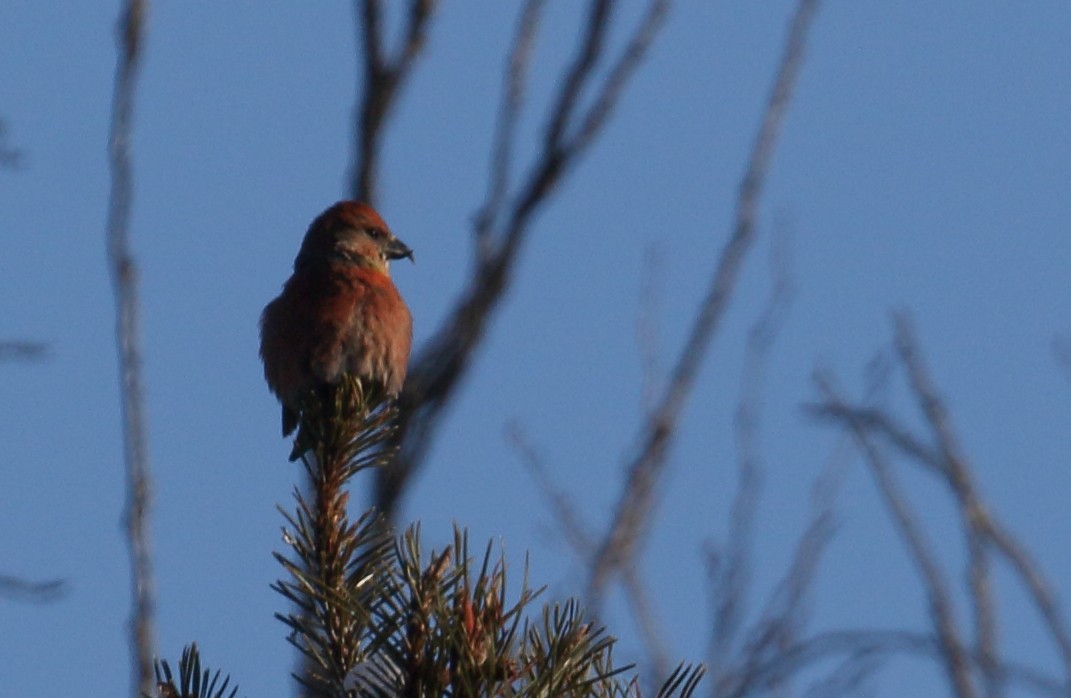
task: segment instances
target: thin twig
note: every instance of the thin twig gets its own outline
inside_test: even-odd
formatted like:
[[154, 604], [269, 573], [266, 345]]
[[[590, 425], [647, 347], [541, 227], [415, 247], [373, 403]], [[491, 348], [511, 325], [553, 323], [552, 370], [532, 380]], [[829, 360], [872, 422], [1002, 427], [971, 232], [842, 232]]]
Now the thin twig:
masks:
[[[663, 24], [670, 0], [651, 0], [644, 17], [605, 80], [597, 89], [600, 96], [594, 104], [582, 112], [578, 105], [581, 92], [589, 80], [603, 51], [604, 27], [597, 20], [607, 23], [616, 0], [592, 0], [589, 23], [577, 56], [558, 95], [545, 138], [541, 159], [533, 169], [526, 186], [520, 189], [513, 204], [511, 217], [504, 228], [499, 256], [503, 262], [511, 262], [527, 233], [530, 218], [546, 200], [568, 170], [592, 144], [620, 100], [625, 88], [649, 50]], [[568, 137], [572, 124], [580, 124], [574, 137]]]
[[622, 585], [626, 595], [628, 610], [634, 621], [647, 658], [644, 674], [648, 677], [662, 678], [669, 675], [673, 662], [665, 640], [666, 636], [663, 625], [658, 619], [655, 609], [651, 602], [648, 586], [642, 578], [638, 566], [625, 571], [622, 576]]
[[626, 487], [619, 500], [611, 523], [592, 563], [588, 595], [593, 601], [598, 598], [612, 575], [632, 559], [651, 514], [655, 487], [660, 479], [679, 415], [694, 384], [695, 377], [717, 330], [732, 294], [746, 254], [753, 241], [759, 200], [781, 127], [802, 62], [808, 30], [819, 5], [818, 0], [800, 0], [790, 26], [784, 51], [747, 168], [741, 182], [732, 234], [721, 254], [714, 272], [710, 289], [699, 310], [688, 339], [680, 354], [665, 394], [658, 408], [643, 427], [638, 456], [629, 464]]
[[583, 32], [584, 40], [580, 51], [564, 79], [563, 86], [559, 93], [545, 137], [544, 148], [546, 152], [552, 152], [560, 148], [564, 143], [564, 136], [567, 125], [575, 110], [585, 85], [590, 78], [603, 50], [605, 37], [609, 29], [612, 13], [616, 9], [613, 0], [592, 0], [589, 6], [587, 25]]
[[150, 544], [149, 519], [151, 484], [144, 405], [139, 322], [138, 274], [129, 243], [129, 222], [132, 199], [132, 183], [130, 145], [135, 89], [147, 12], [147, 0], [127, 0], [122, 8], [118, 25], [119, 54], [115, 77], [109, 150], [112, 176], [107, 225], [107, 247], [117, 311], [116, 337], [119, 361], [124, 450], [127, 469], [127, 497], [124, 518], [130, 555], [133, 604], [130, 621], [130, 646], [132, 658], [132, 696], [148, 695], [154, 687], [153, 660], [155, 653], [155, 592]]
[[644, 267], [641, 277], [638, 316], [636, 327], [636, 342], [640, 358], [641, 372], [640, 406], [644, 416], [649, 414], [654, 410], [664, 376], [660, 368], [660, 357], [658, 349], [659, 322], [663, 312], [662, 303], [664, 287], [663, 259], [657, 245], [651, 243], [644, 254]]
[[568, 493], [557, 486], [550, 476], [544, 460], [516, 422], [506, 424], [504, 433], [507, 440], [518, 453], [523, 464], [536, 481], [537, 486], [555, 515], [556, 522], [564, 535], [567, 543], [579, 557], [586, 557], [592, 553], [594, 538], [588, 531]]
[[[834, 456], [830, 461], [814, 485], [812, 496], [812, 514], [809, 523], [797, 542], [791, 563], [769, 598], [758, 622], [748, 630], [740, 658], [733, 663], [725, 659], [720, 660], [724, 667], [717, 685], [719, 696], [725, 693], [732, 695], [764, 680], [761, 666], [781, 653], [784, 647], [795, 642], [805, 623], [806, 601], [823, 555], [831, 542], [835, 528], [834, 509], [843, 471], [843, 463]], [[771, 688], [776, 687], [788, 676], [769, 681]]]
[[668, 0], [656, 0], [649, 5], [648, 10], [636, 31], [614, 65], [610, 69], [608, 76], [599, 88], [593, 104], [579, 124], [568, 147], [575, 149], [584, 147], [603, 127], [624, 88], [646, 55], [649, 48], [665, 20], [671, 4]]
[[765, 376], [771, 350], [787, 315], [793, 294], [793, 285], [785, 242], [774, 242], [771, 249], [772, 289], [767, 303], [748, 333], [740, 395], [735, 417], [734, 430], [738, 455], [738, 483], [731, 510], [726, 552], [715, 577], [711, 579], [715, 601], [713, 631], [708, 655], [715, 686], [724, 681], [730, 665], [731, 649], [739, 634], [745, 613], [750, 582], [755, 519], [762, 478], [759, 431], [761, 423], [761, 400]]
[[[589, 559], [593, 551], [594, 538], [586, 529], [576, 508], [568, 494], [554, 483], [543, 459], [516, 422], [506, 425], [505, 436], [521, 457], [522, 462], [533, 476], [541, 492], [554, 513], [556, 521], [573, 553], [581, 560]], [[649, 660], [650, 674], [659, 677], [668, 676], [671, 662], [661, 629], [643, 583], [636, 568], [624, 571], [623, 586], [629, 602], [629, 610], [635, 622]]]
[[[566, 542], [578, 558], [584, 560], [589, 559], [593, 551], [594, 538], [586, 529], [577, 510], [567, 492], [557, 487], [550, 476], [543, 459], [517, 424], [511, 423], [505, 428], [506, 437], [518, 452], [524, 464], [535, 479], [540, 491], [555, 514], [556, 523], [564, 535]], [[630, 612], [634, 619], [649, 660], [649, 674], [659, 677], [667, 676], [670, 663], [669, 654], [663, 639], [663, 634], [638, 572], [634, 569], [625, 571], [623, 584], [629, 603]]]
[[474, 225], [476, 261], [486, 263], [492, 255], [495, 247], [491, 235], [500, 221], [510, 185], [516, 127], [526, 92], [526, 78], [532, 50], [546, 0], [526, 0], [520, 14], [520, 18], [508, 60], [503, 87], [503, 95], [495, 132], [487, 194], [483, 206], [475, 217]]

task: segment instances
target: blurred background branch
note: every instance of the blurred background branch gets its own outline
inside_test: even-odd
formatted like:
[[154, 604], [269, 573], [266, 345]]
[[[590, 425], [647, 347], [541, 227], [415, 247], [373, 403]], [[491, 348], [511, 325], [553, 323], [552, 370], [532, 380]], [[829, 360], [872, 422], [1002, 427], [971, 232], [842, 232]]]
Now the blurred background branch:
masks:
[[[536, 496], [501, 459], [496, 408], [513, 395], [520, 413], [506, 434], [541, 492], [571, 559], [533, 546], [533, 560], [575, 561], [562, 586], [578, 587], [624, 637], [625, 660], [639, 658], [645, 696], [682, 651], [704, 655], [715, 696], [865, 696], [879, 671], [898, 673], [875, 692], [913, 693], [918, 680], [955, 696], [1071, 695], [1071, 635], [1060, 599], [1060, 426], [1067, 392], [1043, 370], [1071, 372], [1071, 342], [1058, 334], [1066, 284], [1060, 284], [1059, 186], [1037, 207], [1062, 158], [1058, 91], [1008, 88], [992, 78], [1003, 67], [1055, 82], [1067, 42], [1039, 16], [1019, 9], [1004, 16], [1030, 29], [1004, 46], [966, 40], [985, 32], [952, 32], [970, 67], [927, 53], [933, 34], [843, 5], [815, 25], [818, 0], [785, 2], [788, 31], [745, 3], [715, 12], [668, 0], [490, 3], [484, 13], [434, 0], [353, 0], [351, 21], [308, 5], [287, 15], [248, 12], [168, 8], [167, 41], [151, 44], [161, 72], [142, 88], [147, 1], [123, 0], [120, 15], [108, 163], [107, 263], [114, 289], [127, 489], [124, 525], [131, 563], [133, 693], [142, 694], [156, 640], [141, 322], [160, 371], [161, 459], [197, 461], [200, 471], [169, 468], [160, 524], [184, 525], [189, 492], [215, 514], [190, 536], [256, 519], [230, 495], [236, 486], [270, 502], [273, 475], [218, 467], [224, 452], [238, 466], [267, 429], [251, 408], [264, 386], [232, 369], [249, 361], [250, 309], [263, 279], [240, 276], [279, 261], [261, 235], [299, 199], [332, 187], [323, 157], [338, 156], [339, 139], [299, 140], [325, 131], [309, 114], [310, 105], [353, 115], [340, 134], [354, 155], [344, 174], [349, 195], [377, 201], [398, 139], [412, 199], [436, 209], [446, 273], [426, 277], [409, 297], [422, 322], [392, 468], [376, 475], [371, 500], [397, 522], [432, 456], [458, 468], [433, 474], [412, 517], [432, 521], [456, 501], [479, 527], [499, 525], [512, 542], [526, 538], [527, 515], [513, 515]], [[91, 594], [70, 595], [73, 615], [34, 608], [18, 647], [96, 663], [55, 616], [82, 617], [83, 634], [124, 615], [127, 583], [121, 548], [108, 552], [98, 515], [106, 480], [81, 455], [107, 452], [108, 351], [97, 346], [101, 301], [83, 285], [99, 264], [83, 231], [98, 226], [102, 158], [81, 152], [85, 136], [105, 129], [85, 95], [102, 91], [100, 43], [72, 25], [96, 26], [97, 7], [65, 24], [29, 3], [5, 43], [29, 69], [8, 76], [19, 109], [0, 129], [0, 168], [21, 167], [23, 141], [33, 146], [35, 167], [9, 179], [10, 341], [0, 342], [0, 362], [51, 360], [46, 346], [20, 337], [47, 336], [77, 349], [58, 361], [11, 372], [9, 414], [21, 421], [8, 452], [21, 459], [55, 423], [74, 445], [14, 470], [5, 505], [42, 530], [12, 530], [18, 569], [40, 569], [36, 542], [69, 560], [84, 552], [111, 576]], [[411, 545], [405, 569], [414, 582], [444, 574], [453, 589], [413, 588], [414, 609], [442, 601], [445, 628], [480, 656], [482, 623], [502, 610], [490, 600], [505, 582], [465, 583], [467, 557], [422, 556]], [[814, 357], [832, 352], [838, 371], [867, 347], [867, 320], [890, 297], [912, 304], [943, 368], [932, 376], [911, 323], [901, 315], [861, 391], [823, 371], [807, 415], [834, 428], [818, 434], [791, 414]], [[771, 198], [801, 210], [806, 239], [799, 256], [801, 321], [785, 322], [793, 287], [774, 227], [772, 291], [747, 274]], [[589, 246], [621, 257], [561, 260], [559, 275], [526, 279], [512, 309], [503, 301], [522, 286], [521, 273], [563, 249], [538, 241], [560, 213]], [[136, 88], [139, 112], [164, 116], [136, 142], [147, 167], [137, 189], [155, 227], [136, 263], [132, 245], [132, 131]], [[174, 585], [176, 608], [217, 582], [226, 602], [244, 581], [169, 553], [164, 561], [210, 583]], [[61, 582], [0, 576], [0, 598], [36, 602], [60, 597]], [[703, 268], [686, 256], [645, 258], [637, 280], [628, 273], [654, 220], [658, 249], [709, 248]], [[627, 356], [628, 317], [594, 316], [639, 289], [638, 356]], [[219, 44], [258, 58], [255, 65], [188, 53], [231, 21]], [[901, 60], [928, 62], [901, 91], [881, 72]], [[402, 661], [366, 663], [383, 680], [412, 662], [402, 639], [389, 645]], [[517, 383], [492, 395], [478, 379], [481, 370], [504, 372]], [[218, 541], [228, 561], [249, 550], [250, 533]], [[325, 90], [319, 78], [350, 88], [350, 59], [357, 63], [356, 99]], [[935, 12], [928, 28], [995, 17]], [[410, 88], [443, 114], [405, 114]], [[401, 612], [396, 638], [431, 638], [433, 626], [409, 627]], [[262, 181], [233, 177], [255, 166], [251, 152], [271, 159]], [[427, 686], [439, 680], [451, 657], [428, 655]], [[817, 77], [794, 97], [804, 49]], [[1021, 184], [1020, 196], [985, 197], [991, 182]], [[227, 123], [240, 107], [274, 122]], [[264, 638], [245, 634], [249, 656], [267, 656]], [[195, 179], [229, 195], [215, 200], [184, 184]], [[977, 234], [966, 246], [945, 233], [948, 223]], [[954, 416], [937, 385], [967, 401]], [[67, 45], [96, 58], [80, 73]], [[221, 158], [172, 158], [203, 146]], [[75, 495], [51, 507], [57, 480]], [[253, 681], [276, 689], [275, 664]], [[103, 666], [125, 681], [124, 656]], [[333, 681], [356, 682], [360, 661]], [[471, 222], [450, 206], [470, 199]], [[644, 218], [621, 206], [643, 198]], [[487, 146], [486, 169], [467, 166]], [[810, 438], [833, 444], [815, 458]], [[197, 257], [208, 238], [220, 253]], [[719, 241], [708, 222], [728, 221]], [[991, 147], [964, 149], [982, 134]], [[1031, 128], [1002, 130], [1011, 118]], [[583, 409], [590, 395], [605, 411]]]
[[112, 104], [112, 121], [108, 148], [112, 174], [107, 219], [107, 251], [116, 304], [116, 343], [118, 354], [122, 424], [127, 483], [127, 496], [123, 519], [130, 554], [132, 606], [129, 635], [132, 664], [131, 696], [148, 695], [153, 689], [155, 646], [155, 594], [149, 525], [149, 511], [151, 504], [151, 482], [145, 414], [139, 311], [138, 271], [130, 244], [130, 220], [133, 192], [131, 168], [131, 140], [137, 75], [142, 53], [148, 7], [146, 0], [127, 0], [121, 8], [117, 29], [118, 56]]
[[361, 96], [357, 103], [354, 128], [355, 158], [350, 187], [354, 199], [375, 204], [377, 199], [376, 182], [379, 169], [379, 156], [388, 116], [405, 82], [415, 65], [424, 47], [431, 18], [436, 6], [436, 0], [408, 0], [404, 35], [400, 47], [391, 55], [389, 51], [384, 23], [384, 8], [381, 0], [355, 0], [356, 23], [361, 42]]
[[[401, 417], [397, 439], [400, 449], [396, 460], [379, 474], [372, 501], [391, 518], [412, 477], [420, 467], [435, 436], [443, 414], [472, 365], [492, 317], [512, 282], [513, 271], [535, 216], [599, 136], [635, 71], [639, 68], [657, 36], [671, 3], [667, 0], [651, 0], [622, 49], [614, 54], [607, 49], [605, 38], [619, 4], [616, 0], [591, 0], [586, 6], [587, 18], [572, 59], [559, 78], [558, 87], [546, 109], [547, 126], [542, 145], [520, 183], [514, 186], [508, 175], [516, 138], [513, 128], [523, 105], [525, 75], [529, 69], [530, 47], [535, 38], [544, 4], [541, 0], [529, 0], [523, 4], [506, 67], [505, 83], [490, 168], [491, 184], [475, 220], [476, 262], [472, 275], [453, 308], [428, 341], [416, 351], [400, 402]], [[579, 100], [583, 93], [593, 94], [591, 104], [583, 108]], [[596, 69], [605, 63], [606, 75], [599, 80]]]
[[656, 488], [662, 475], [679, 417], [735, 288], [739, 273], [755, 235], [756, 219], [762, 190], [781, 128], [802, 63], [808, 30], [819, 6], [818, 0], [800, 0], [791, 21], [780, 62], [748, 164], [740, 183], [732, 232], [715, 266], [708, 292], [698, 310], [688, 338], [672, 371], [669, 383], [658, 405], [641, 428], [637, 453], [628, 465], [625, 483], [613, 516], [592, 560], [589, 581], [589, 597], [594, 600], [601, 596], [612, 575], [631, 564], [653, 515]]
[[0, 361], [38, 361], [47, 357], [48, 345], [41, 342], [21, 340], [9, 340], [5, 341], [0, 341]]
[[39, 582], [32, 582], [20, 577], [0, 574], [0, 597], [13, 600], [40, 603], [55, 601], [63, 597], [67, 592], [66, 581], [58, 579]]
[[[1040, 566], [1029, 555], [1022, 544], [1001, 524], [982, 499], [971, 468], [954, 433], [949, 414], [925, 366], [908, 316], [900, 313], [894, 317], [896, 351], [912, 395], [929, 431], [929, 439], [913, 433], [885, 410], [849, 405], [827, 376], [817, 378], [823, 402], [807, 407], [812, 416], [827, 420], [851, 433], [870, 467], [870, 471], [924, 584], [934, 633], [928, 641], [947, 676], [952, 696], [1002, 696], [1013, 679], [1034, 685], [1043, 694], [1058, 685], [1061, 696], [1071, 692], [1071, 659], [1068, 626]], [[960, 628], [955, 613], [958, 601], [918, 512], [912, 508], [905, 490], [898, 483], [886, 450], [890, 450], [939, 478], [952, 497], [959, 516], [960, 531], [967, 549], [965, 576], [973, 631], [969, 639]], [[1002, 559], [1034, 606], [1048, 631], [1054, 651], [1061, 657], [1065, 674], [1061, 681], [1048, 678], [1033, 670], [1009, 669], [1014, 664], [1002, 657], [997, 632], [997, 607], [992, 592], [992, 556]]]
[[8, 128], [6, 122], [0, 118], [0, 169], [17, 169], [24, 165], [24, 154], [19, 150], [8, 145]]

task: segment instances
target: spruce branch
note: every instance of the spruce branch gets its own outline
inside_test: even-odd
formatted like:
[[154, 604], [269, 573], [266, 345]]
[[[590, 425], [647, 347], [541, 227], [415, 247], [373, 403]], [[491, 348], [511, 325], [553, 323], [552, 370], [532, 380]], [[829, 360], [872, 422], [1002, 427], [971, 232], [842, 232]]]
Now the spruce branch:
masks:
[[[287, 575], [272, 586], [293, 605], [290, 613], [276, 615], [290, 629], [289, 640], [306, 660], [297, 678], [311, 697], [437, 696], [640, 696], [637, 682], [620, 678], [632, 666], [615, 667], [612, 652], [616, 639], [588, 619], [576, 600], [546, 606], [530, 616], [530, 607], [543, 590], [530, 588], [526, 563], [519, 591], [512, 594], [505, 557], [489, 543], [481, 555], [472, 555], [466, 531], [455, 527], [452, 543], [440, 551], [424, 552], [418, 524], [396, 537], [380, 514], [371, 508], [351, 523], [347, 510], [351, 477], [382, 464], [393, 456], [389, 444], [397, 415], [395, 407], [348, 375], [339, 384], [310, 391], [301, 404], [301, 427], [295, 442], [308, 481], [304, 489], [295, 488], [295, 510], [283, 513], [289, 555], [275, 554]], [[659, 696], [690, 696], [703, 670], [682, 665], [670, 676]]]
[[[481, 557], [470, 556], [467, 532], [455, 527], [453, 543], [443, 551], [426, 554], [421, 549], [419, 526], [413, 526], [397, 540], [392, 578], [380, 587], [389, 598], [379, 605], [376, 626], [380, 635], [369, 642], [377, 650], [369, 655], [368, 664], [352, 674], [350, 686], [358, 696], [564, 696], [568, 697], [641, 696], [635, 681], [621, 678], [632, 666], [615, 667], [612, 654], [616, 639], [588, 619], [576, 599], [544, 606], [533, 621], [528, 610], [543, 590], [530, 587], [526, 563], [518, 595], [510, 597], [506, 558], [489, 543]], [[659, 696], [690, 696], [704, 669], [681, 664], [663, 686]]]
[[208, 668], [202, 669], [199, 651], [195, 643], [184, 648], [179, 664], [178, 684], [167, 661], [155, 660], [154, 669], [157, 685], [157, 697], [162, 698], [235, 698], [238, 694], [238, 685], [230, 687], [230, 676], [222, 676], [219, 670], [212, 672]]
[[381, 448], [393, 427], [395, 412], [378, 391], [366, 388], [356, 377], [346, 376], [338, 383], [312, 391], [303, 399], [300, 426], [291, 458], [300, 453], [307, 479], [306, 489], [295, 488], [295, 513], [283, 513], [288, 525], [284, 537], [294, 557], [290, 559], [280, 553], [274, 555], [289, 575], [272, 587], [295, 605], [292, 613], [277, 615], [290, 629], [289, 641], [307, 658], [303, 675], [295, 677], [315, 696], [344, 695], [347, 676], [363, 660], [372, 614], [380, 595], [375, 579], [385, 576], [393, 538], [379, 515], [370, 510], [351, 523], [347, 511], [349, 496], [346, 484], [358, 472], [382, 464], [389, 455]]

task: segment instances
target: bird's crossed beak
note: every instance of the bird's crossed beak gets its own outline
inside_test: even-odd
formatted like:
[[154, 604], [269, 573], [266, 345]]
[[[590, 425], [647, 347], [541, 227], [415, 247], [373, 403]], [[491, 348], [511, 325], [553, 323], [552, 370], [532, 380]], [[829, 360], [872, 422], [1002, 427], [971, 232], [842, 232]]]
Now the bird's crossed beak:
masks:
[[388, 259], [393, 260], [404, 258], [408, 258], [411, 262], [415, 262], [413, 255], [413, 250], [396, 238], [389, 242], [385, 249], [385, 254]]

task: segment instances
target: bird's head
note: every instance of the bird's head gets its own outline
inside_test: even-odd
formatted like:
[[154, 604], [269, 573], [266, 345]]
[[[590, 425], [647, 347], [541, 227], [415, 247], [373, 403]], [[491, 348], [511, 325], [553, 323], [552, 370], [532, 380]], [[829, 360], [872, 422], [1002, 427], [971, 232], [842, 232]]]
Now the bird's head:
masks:
[[341, 201], [328, 208], [313, 221], [306, 234], [295, 263], [295, 271], [323, 265], [333, 262], [356, 265], [387, 274], [390, 260], [405, 258], [413, 259], [413, 251], [401, 241], [395, 237], [378, 213], [368, 204], [350, 201]]

